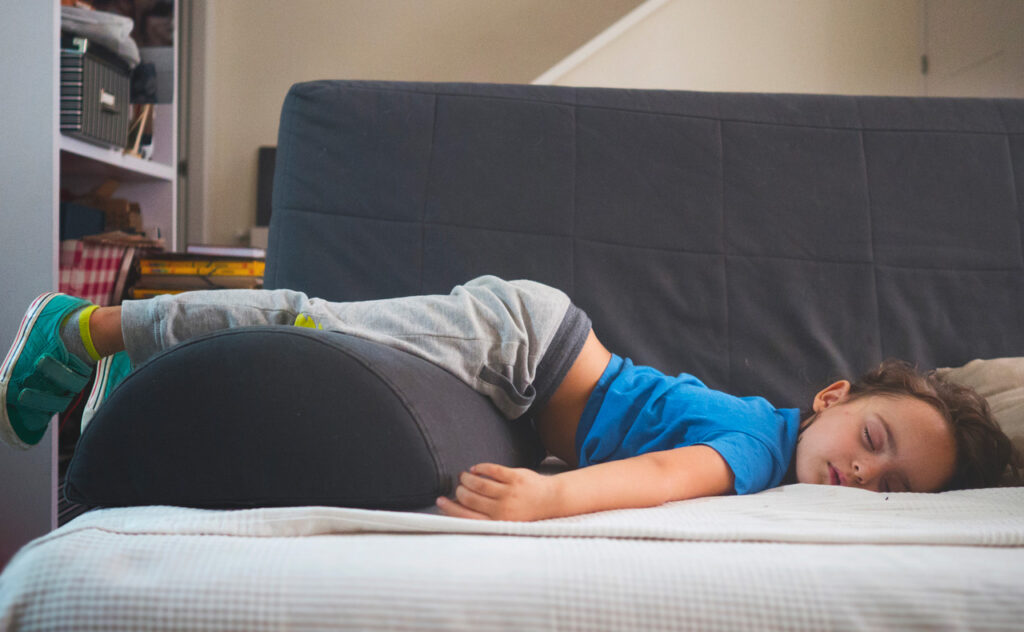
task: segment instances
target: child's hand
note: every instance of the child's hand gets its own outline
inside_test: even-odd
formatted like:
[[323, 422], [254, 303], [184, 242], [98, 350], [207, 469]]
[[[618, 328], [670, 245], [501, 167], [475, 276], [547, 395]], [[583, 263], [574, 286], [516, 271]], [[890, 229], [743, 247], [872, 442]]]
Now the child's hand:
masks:
[[517, 521], [528, 521], [551, 517], [557, 514], [557, 500], [554, 483], [551, 478], [524, 468], [512, 468], [490, 463], [484, 463], [472, 466], [469, 472], [463, 472], [460, 476], [460, 483], [455, 492], [455, 501], [445, 497], [437, 498], [437, 505], [445, 515], [466, 518]]

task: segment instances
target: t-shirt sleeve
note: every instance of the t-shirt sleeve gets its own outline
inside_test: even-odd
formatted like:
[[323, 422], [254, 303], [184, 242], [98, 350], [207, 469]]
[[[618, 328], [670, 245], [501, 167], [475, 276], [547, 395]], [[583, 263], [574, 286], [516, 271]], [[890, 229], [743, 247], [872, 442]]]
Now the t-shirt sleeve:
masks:
[[712, 447], [724, 458], [734, 474], [734, 490], [737, 495], [756, 493], [770, 487], [774, 471], [772, 453], [762, 441], [748, 434], [740, 432], [729, 432], [699, 443]]

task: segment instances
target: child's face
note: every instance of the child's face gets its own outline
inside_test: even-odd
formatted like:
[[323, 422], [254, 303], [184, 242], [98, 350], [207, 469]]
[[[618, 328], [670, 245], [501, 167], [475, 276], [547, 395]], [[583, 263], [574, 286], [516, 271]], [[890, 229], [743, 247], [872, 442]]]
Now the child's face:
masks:
[[914, 397], [871, 395], [849, 400], [849, 382], [841, 381], [826, 388], [815, 397], [813, 408], [816, 415], [800, 436], [796, 451], [796, 478], [801, 483], [842, 485], [884, 492], [897, 491], [938, 492], [953, 474], [956, 450], [952, 433], [943, 417], [932, 406]]

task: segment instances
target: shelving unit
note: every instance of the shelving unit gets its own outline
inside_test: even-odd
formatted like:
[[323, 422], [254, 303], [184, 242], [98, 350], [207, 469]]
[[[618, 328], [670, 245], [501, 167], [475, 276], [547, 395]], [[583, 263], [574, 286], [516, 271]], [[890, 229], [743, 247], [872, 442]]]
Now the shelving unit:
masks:
[[[60, 187], [76, 193], [86, 192], [110, 177], [122, 182], [115, 196], [129, 199], [141, 205], [144, 227], [158, 227], [168, 250], [178, 250], [177, 221], [177, 100], [171, 103], [154, 105], [154, 154], [151, 161], [124, 154], [121, 149], [95, 145], [71, 136], [59, 135], [59, 167]], [[177, 85], [177, 66], [175, 64], [173, 85]], [[179, 35], [175, 25], [175, 42]]]
[[[59, 244], [58, 237], [60, 189], [84, 193], [112, 176], [122, 182], [115, 195], [140, 203], [144, 226], [159, 227], [168, 249], [178, 250], [177, 219], [177, 102], [157, 105], [153, 128], [155, 150], [152, 161], [125, 156], [118, 150], [96, 146], [59, 133], [59, 76], [60, 0], [6, 3], [0, 29], [0, 115], [0, 262], [4, 300], [0, 302], [0, 354], [10, 346], [26, 306], [42, 291], [57, 289]], [[52, 427], [40, 444], [24, 452], [0, 445], [0, 542], [0, 568], [22, 544], [58, 526], [58, 483], [57, 434]], [[181, 2], [175, 1], [173, 58], [177, 58], [178, 28]], [[172, 85], [178, 86], [176, 63]]]
[[172, 166], [131, 156], [113, 148], [105, 148], [91, 144], [73, 137], [62, 135], [60, 139], [61, 162], [60, 169], [62, 177], [73, 175], [93, 177], [109, 176], [128, 181], [150, 182], [152, 181], [175, 182], [175, 171]]

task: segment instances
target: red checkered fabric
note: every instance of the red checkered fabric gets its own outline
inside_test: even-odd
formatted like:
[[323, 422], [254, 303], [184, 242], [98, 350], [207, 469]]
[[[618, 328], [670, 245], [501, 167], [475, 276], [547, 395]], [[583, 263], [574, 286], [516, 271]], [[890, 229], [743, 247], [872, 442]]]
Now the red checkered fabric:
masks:
[[109, 305], [113, 303], [112, 295], [118, 272], [127, 247], [121, 246], [88, 243], [78, 240], [67, 240], [61, 242], [59, 262], [59, 291], [89, 300], [98, 305]]

